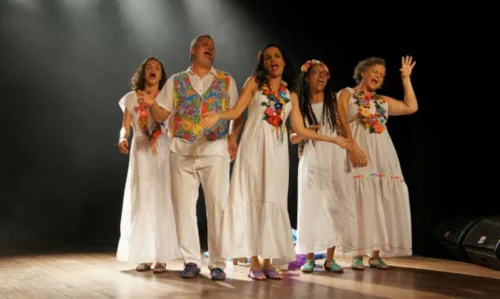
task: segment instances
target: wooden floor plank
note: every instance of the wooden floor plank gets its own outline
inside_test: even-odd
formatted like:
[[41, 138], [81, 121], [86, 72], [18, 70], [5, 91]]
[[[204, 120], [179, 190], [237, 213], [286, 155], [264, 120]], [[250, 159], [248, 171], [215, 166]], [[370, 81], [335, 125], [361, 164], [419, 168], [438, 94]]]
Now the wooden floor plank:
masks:
[[350, 270], [350, 259], [336, 258], [339, 264], [346, 267], [344, 274], [335, 274], [323, 271], [323, 260], [318, 260], [315, 274], [303, 274], [298, 270], [284, 272], [285, 277], [284, 281], [276, 281], [254, 282], [247, 277], [248, 267], [244, 265], [234, 265], [228, 262], [227, 269], [228, 280], [221, 282], [210, 281], [205, 259], [201, 277], [189, 280], [179, 278], [183, 265], [182, 260], [167, 264], [168, 272], [161, 274], [134, 271], [135, 266], [117, 262], [113, 252], [103, 252], [59, 253], [0, 256], [0, 298], [168, 298], [225, 298], [229, 299], [262, 298], [318, 298], [495, 298], [500, 291], [500, 272], [472, 264], [443, 260], [415, 257], [386, 259], [391, 268], [385, 271], [368, 268], [363, 272]]

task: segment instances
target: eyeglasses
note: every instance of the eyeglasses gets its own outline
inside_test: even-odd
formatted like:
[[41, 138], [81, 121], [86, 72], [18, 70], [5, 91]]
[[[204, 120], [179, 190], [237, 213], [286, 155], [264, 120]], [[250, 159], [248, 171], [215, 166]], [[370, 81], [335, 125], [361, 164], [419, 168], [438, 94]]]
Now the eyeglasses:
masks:
[[313, 75], [321, 75], [325, 77], [329, 78], [330, 74], [328, 71], [310, 70], [312, 71], [310, 73]]

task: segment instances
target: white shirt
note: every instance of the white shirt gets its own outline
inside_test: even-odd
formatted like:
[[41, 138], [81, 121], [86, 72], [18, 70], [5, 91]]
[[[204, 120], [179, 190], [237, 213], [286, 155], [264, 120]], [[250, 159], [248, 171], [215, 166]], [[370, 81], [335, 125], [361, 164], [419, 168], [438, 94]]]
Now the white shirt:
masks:
[[[174, 136], [170, 148], [171, 151], [182, 155], [193, 156], [212, 155], [221, 156], [229, 159], [227, 139], [220, 139], [215, 141], [197, 140], [193, 142], [188, 142], [187, 140], [180, 138]], [[201, 78], [192, 71], [190, 66], [186, 71], [190, 79], [193, 89], [201, 96], [211, 85], [217, 73], [214, 67], [211, 68], [210, 72]], [[156, 98], [157, 104], [171, 112], [171, 118], [174, 111], [173, 107], [174, 75], [168, 79], [168, 80]], [[228, 90], [229, 96], [229, 109], [233, 108], [238, 99], [238, 92], [235, 80], [231, 75], [230, 77], [230, 85]]]

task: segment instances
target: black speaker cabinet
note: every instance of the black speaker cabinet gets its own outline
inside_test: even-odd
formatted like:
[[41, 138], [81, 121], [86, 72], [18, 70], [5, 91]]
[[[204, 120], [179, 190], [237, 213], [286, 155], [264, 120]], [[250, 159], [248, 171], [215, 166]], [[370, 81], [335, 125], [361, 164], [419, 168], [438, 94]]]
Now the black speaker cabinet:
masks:
[[439, 256], [445, 259], [467, 262], [471, 262], [470, 261], [463, 247], [463, 244], [469, 232], [475, 224], [479, 222], [484, 217], [467, 217], [457, 217], [444, 221], [437, 226], [433, 234], [434, 239], [437, 243], [439, 252]]
[[500, 215], [494, 215], [496, 216], [486, 217], [477, 223], [470, 231], [464, 243], [465, 250], [472, 263], [494, 269], [500, 270]]

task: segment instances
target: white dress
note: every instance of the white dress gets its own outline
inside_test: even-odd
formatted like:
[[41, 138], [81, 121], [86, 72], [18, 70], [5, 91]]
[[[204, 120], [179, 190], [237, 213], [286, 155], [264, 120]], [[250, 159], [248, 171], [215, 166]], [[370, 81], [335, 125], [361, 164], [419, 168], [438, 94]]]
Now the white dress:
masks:
[[[267, 96], [258, 90], [248, 107], [248, 117], [243, 131], [231, 177], [228, 203], [223, 214], [221, 251], [225, 258], [257, 256], [278, 259], [284, 264], [296, 260], [287, 205], [288, 199], [289, 169], [288, 134], [285, 130], [283, 135], [277, 134], [273, 126], [264, 119], [266, 107], [260, 104], [269, 102]], [[291, 111], [292, 105], [290, 100], [282, 109], [285, 123]], [[289, 99], [290, 93], [286, 89], [286, 94]]]
[[[298, 169], [298, 208], [296, 252], [304, 254], [323, 251], [336, 245], [336, 252], [341, 251], [345, 253], [355, 249], [354, 240], [356, 233], [356, 218], [355, 201], [352, 191], [353, 183], [347, 176], [345, 163], [347, 155], [346, 150], [333, 143], [317, 141], [308, 140], [304, 146], [304, 150], [300, 159]], [[322, 121], [324, 102], [311, 104], [314, 113], [320, 125], [319, 134], [337, 137], [337, 131], [330, 128], [328, 120]]]
[[[348, 172], [354, 181], [354, 191], [356, 199], [357, 213], [358, 241], [359, 249], [349, 254], [350, 256], [361, 255], [371, 255], [373, 250], [380, 250], [380, 257], [412, 256], [412, 243], [411, 220], [408, 189], [403, 176], [397, 153], [386, 127], [382, 133], [371, 133], [358, 118], [358, 105], [354, 96], [353, 88], [347, 88], [351, 94], [348, 104], [348, 121], [353, 137], [368, 157], [368, 165], [364, 167], [350, 167]], [[370, 112], [374, 114], [376, 109], [373, 100], [370, 100]], [[388, 117], [388, 104], [383, 102], [382, 106], [385, 110], [384, 116]]]
[[[138, 125], [139, 118], [134, 109], [138, 104], [135, 92], [129, 92], [119, 102], [122, 111], [128, 110], [132, 115], [133, 138], [130, 144], [129, 157], [129, 165], [124, 193], [122, 215], [120, 226], [121, 233], [117, 253], [117, 260], [131, 263], [152, 262], [167, 262], [181, 257], [178, 245], [175, 222], [170, 193], [169, 149], [170, 141], [167, 131], [163, 125], [162, 134], [157, 140], [158, 148], [158, 153], [154, 155], [147, 139]], [[154, 123], [151, 116], [148, 121], [152, 129]]]

